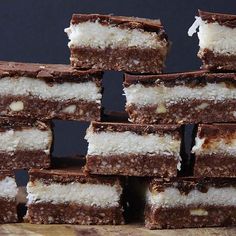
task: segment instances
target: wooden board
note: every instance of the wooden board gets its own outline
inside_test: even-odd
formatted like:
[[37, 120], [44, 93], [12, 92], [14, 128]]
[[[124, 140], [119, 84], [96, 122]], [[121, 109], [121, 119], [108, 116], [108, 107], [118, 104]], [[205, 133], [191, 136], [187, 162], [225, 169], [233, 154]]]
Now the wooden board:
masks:
[[6, 224], [0, 225], [0, 236], [13, 236], [17, 235], [32, 236], [86, 236], [132, 236], [181, 236], [208, 236], [212, 235], [217, 236], [236, 236], [236, 228], [212, 228], [190, 229], [164, 230], [150, 230], [146, 229], [141, 225], [135, 225], [113, 226], [85, 226], [63, 225], [38, 225], [23, 223], [18, 224]]

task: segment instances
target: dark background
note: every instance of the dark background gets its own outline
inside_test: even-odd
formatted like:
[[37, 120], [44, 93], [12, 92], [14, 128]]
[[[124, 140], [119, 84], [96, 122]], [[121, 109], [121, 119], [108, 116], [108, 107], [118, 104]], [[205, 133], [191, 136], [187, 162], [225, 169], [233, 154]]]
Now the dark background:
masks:
[[[191, 38], [187, 36], [187, 31], [193, 22], [198, 9], [227, 13], [232, 13], [236, 14], [236, 1], [232, 0], [38, 0], [0, 0], [0, 60], [29, 62], [50, 63], [69, 63], [69, 50], [67, 46], [68, 41], [67, 36], [64, 32], [64, 28], [68, 27], [72, 13], [112, 13], [116, 15], [135, 16], [155, 19], [160, 18], [173, 45], [166, 64], [166, 72], [174, 72], [198, 69], [201, 64], [196, 55], [198, 48], [198, 41], [196, 35]], [[65, 121], [55, 121], [55, 141], [53, 154], [57, 156], [66, 156], [80, 154], [86, 154], [87, 142], [83, 139], [88, 123]], [[110, 72], [106, 72], [104, 80], [104, 93], [103, 104], [105, 110], [120, 111], [124, 110], [125, 99], [122, 95], [122, 73]]]

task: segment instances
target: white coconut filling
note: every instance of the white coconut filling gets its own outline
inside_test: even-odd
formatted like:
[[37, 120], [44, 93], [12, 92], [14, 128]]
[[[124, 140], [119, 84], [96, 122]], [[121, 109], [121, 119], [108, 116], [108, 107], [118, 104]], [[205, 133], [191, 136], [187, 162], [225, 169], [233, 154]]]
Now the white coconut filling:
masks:
[[192, 147], [192, 152], [199, 155], [202, 154], [226, 154], [234, 156], [236, 156], [236, 140], [235, 138], [230, 140], [230, 143], [228, 139], [224, 139], [220, 138], [212, 140], [210, 141], [212, 142], [208, 143], [206, 147], [203, 147], [205, 140], [205, 138], [201, 138], [197, 137], [195, 139], [195, 144], [193, 148]]
[[175, 140], [172, 136], [168, 134], [164, 134], [162, 137], [157, 134], [152, 134], [140, 135], [133, 133], [129, 131], [123, 132], [103, 132], [95, 133], [88, 129], [85, 139], [89, 142], [88, 149], [88, 155], [98, 155], [105, 156], [109, 155], [130, 154], [145, 154], [152, 155], [159, 154], [172, 155], [179, 157], [180, 149], [180, 140]]
[[1, 180], [0, 181], [0, 197], [3, 198], [15, 198], [17, 194], [17, 186], [14, 178], [12, 177], [8, 177], [7, 175], [7, 177]]
[[28, 204], [31, 204], [43, 202], [49, 202], [55, 204], [72, 202], [88, 206], [111, 207], [119, 206], [119, 202], [122, 190], [115, 185], [113, 186], [102, 184], [84, 184], [73, 182], [66, 184], [52, 183], [48, 185], [45, 184], [41, 181], [38, 180], [33, 182], [29, 182], [27, 186], [28, 197]]
[[45, 81], [38, 79], [26, 77], [21, 77], [17, 78], [11, 77], [5, 77], [0, 80], [0, 96], [6, 96], [10, 95], [19, 96], [33, 96], [37, 97], [41, 99], [49, 99], [57, 101], [62, 101], [70, 99], [79, 100], [91, 101], [95, 101], [99, 103], [101, 98], [100, 88], [96, 86], [96, 83], [89, 81], [90, 82], [76, 83], [69, 82], [48, 84]]
[[236, 188], [232, 187], [226, 187], [220, 188], [210, 187], [206, 193], [201, 192], [195, 189], [190, 191], [187, 195], [185, 194], [181, 194], [177, 188], [172, 187], [168, 187], [163, 192], [159, 192], [151, 193], [150, 190], [147, 190], [146, 195], [146, 199], [148, 204], [154, 205], [157, 207], [166, 207], [164, 208], [183, 206], [196, 206], [200, 205], [204, 206], [208, 205], [215, 206], [236, 206]]
[[30, 129], [16, 130], [9, 130], [4, 132], [0, 132], [0, 151], [5, 152], [10, 152], [8, 153], [14, 152], [18, 150], [42, 150], [46, 152], [47, 154], [49, 151], [50, 145], [51, 143], [52, 135], [51, 131], [45, 131], [39, 130], [35, 128], [28, 128]]
[[209, 23], [205, 21], [204, 21], [199, 17], [195, 17], [196, 19], [192, 26], [190, 28], [187, 35], [191, 36], [195, 33], [197, 32], [197, 28], [199, 29], [198, 33], [199, 43], [200, 49], [204, 49], [206, 48], [214, 52], [214, 53], [227, 54], [236, 54], [236, 28], [232, 28], [222, 25], [221, 25], [217, 22]]
[[127, 104], [134, 104], [138, 106], [155, 105], [166, 103], [172, 103], [170, 104], [176, 103], [181, 101], [197, 99], [198, 100], [206, 100], [221, 101], [227, 99], [236, 99], [236, 89], [227, 87], [225, 83], [221, 82], [222, 83], [209, 83], [202, 87], [197, 87], [193, 88], [181, 85], [172, 87], [167, 87], [163, 85], [153, 86], [149, 86], [147, 87], [143, 85], [139, 84], [134, 84], [128, 87], [124, 88], [125, 96], [126, 96]]
[[75, 24], [71, 24], [70, 27], [65, 29], [65, 31], [68, 35], [70, 41], [68, 45], [70, 48], [77, 47], [88, 47], [99, 48], [103, 49], [107, 47], [115, 48], [120, 47], [134, 47], [151, 48], [158, 49], [156, 48], [166, 47], [166, 41], [160, 41], [158, 34], [154, 32], [146, 32], [142, 30], [134, 29], [122, 29], [113, 25], [103, 25], [97, 21], [93, 22], [88, 21], [83, 23]]

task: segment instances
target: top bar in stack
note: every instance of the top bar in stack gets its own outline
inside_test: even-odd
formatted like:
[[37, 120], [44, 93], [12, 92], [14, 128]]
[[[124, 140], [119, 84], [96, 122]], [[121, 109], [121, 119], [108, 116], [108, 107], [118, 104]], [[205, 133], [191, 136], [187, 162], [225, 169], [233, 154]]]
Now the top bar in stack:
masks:
[[236, 70], [236, 46], [235, 42], [236, 38], [236, 15], [214, 13], [199, 11], [199, 17], [196, 17], [196, 20], [192, 26], [189, 30], [188, 34], [191, 36], [196, 32], [197, 28], [199, 28], [198, 36], [200, 49], [198, 53], [199, 58], [203, 61], [203, 67], [209, 69], [216, 70]]
[[71, 58], [70, 58], [72, 66], [83, 68], [92, 68], [104, 71], [105, 70], [125, 71], [139, 73], [158, 73], [162, 72], [169, 45], [168, 40], [160, 21], [133, 17], [114, 16], [110, 15], [88, 14], [73, 14], [70, 27], [65, 30], [70, 40], [68, 45], [71, 52]]
[[135, 75], [125, 74], [124, 91], [127, 99], [126, 108], [131, 122], [138, 123], [156, 124], [195, 123], [231, 122], [236, 122], [236, 73], [208, 73], [205, 71], [194, 71], [196, 72], [191, 72], [156, 75]]
[[58, 119], [81, 120], [87, 121], [94, 120], [100, 120], [101, 96], [101, 81], [102, 73], [94, 70], [82, 71], [75, 70], [68, 65], [50, 64], [36, 64], [26, 63], [4, 62], [0, 62], [0, 116], [15, 116], [27, 118], [31, 117], [39, 119]]

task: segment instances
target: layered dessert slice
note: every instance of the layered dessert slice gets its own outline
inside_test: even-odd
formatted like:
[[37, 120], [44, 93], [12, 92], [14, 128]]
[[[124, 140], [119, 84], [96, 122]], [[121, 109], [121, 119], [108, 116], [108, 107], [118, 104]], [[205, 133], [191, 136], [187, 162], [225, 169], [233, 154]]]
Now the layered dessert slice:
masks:
[[13, 173], [9, 171], [4, 171], [0, 170], [0, 209], [1, 207], [0, 214], [0, 224], [5, 223], [13, 223], [18, 221], [17, 212], [17, 187]]
[[86, 121], [95, 120], [100, 120], [101, 96], [101, 79], [102, 73], [94, 70], [81, 71], [73, 69], [68, 65], [35, 64], [7, 62], [0, 62], [0, 115], [26, 117], [37, 117], [37, 119], [57, 119], [82, 120]]
[[63, 169], [41, 170], [33, 169], [29, 172], [30, 180], [27, 186], [28, 198], [28, 206], [27, 217], [30, 223], [45, 224], [58, 224], [62, 223], [75, 224], [124, 224], [123, 213], [123, 209], [121, 204], [122, 186], [121, 182], [118, 178], [106, 177], [91, 177], [87, 176], [79, 169]]
[[198, 53], [199, 58], [203, 61], [203, 67], [208, 69], [215, 70], [236, 70], [236, 46], [235, 42], [236, 38], [236, 15], [223, 14], [206, 12], [199, 10], [199, 15], [191, 27], [188, 32], [189, 36], [191, 36], [197, 32], [199, 40], [200, 49]]
[[145, 221], [146, 227], [151, 229], [170, 228], [199, 227], [226, 226], [232, 226], [236, 225], [236, 178], [174, 178], [170, 179], [153, 179], [149, 186], [146, 193], [146, 200]]
[[0, 117], [0, 169], [20, 169], [25, 168], [27, 169], [32, 167], [39, 168], [48, 168], [50, 165], [50, 152], [52, 140], [52, 131], [50, 125], [39, 121], [24, 120], [13, 118]]
[[236, 176], [236, 124], [214, 124], [210, 125], [204, 124], [199, 124], [197, 135], [195, 139], [195, 146], [191, 149], [195, 156], [194, 176], [216, 176], [221, 177], [226, 176]]
[[236, 73], [208, 73], [205, 71], [196, 71], [192, 72], [179, 73], [156, 75], [137, 75], [125, 74], [124, 90], [126, 98], [126, 111], [128, 112], [130, 121], [136, 123], [158, 124], [193, 123], [233, 122], [236, 122]]
[[181, 167], [180, 163], [181, 159], [180, 155], [181, 139], [181, 131], [179, 126], [155, 125], [145, 125], [125, 123], [108, 123], [92, 122], [87, 131], [86, 138], [89, 144], [86, 159], [86, 171], [93, 174], [112, 175], [141, 176], [177, 176], [177, 171]]
[[70, 58], [72, 66], [80, 68], [92, 68], [104, 71], [105, 70], [126, 71], [140, 73], [158, 73], [162, 72], [169, 45], [167, 37], [160, 21], [140, 18], [93, 14], [73, 14], [70, 27], [64, 30], [68, 35], [70, 41], [68, 45], [71, 52], [71, 56]]

